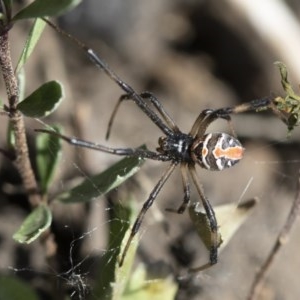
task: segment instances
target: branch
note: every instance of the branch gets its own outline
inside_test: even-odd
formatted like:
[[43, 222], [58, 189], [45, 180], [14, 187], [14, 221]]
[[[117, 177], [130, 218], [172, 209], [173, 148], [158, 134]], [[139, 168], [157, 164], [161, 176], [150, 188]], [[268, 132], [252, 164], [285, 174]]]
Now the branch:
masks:
[[29, 157], [24, 121], [23, 117], [16, 107], [19, 99], [18, 82], [13, 69], [8, 38], [8, 32], [4, 32], [0, 37], [0, 63], [8, 97], [8, 113], [14, 134], [15, 138], [15, 158], [14, 163], [22, 179], [25, 190], [29, 198], [30, 203], [32, 207], [37, 206], [42, 200], [38, 191], [38, 187], [31, 164]]

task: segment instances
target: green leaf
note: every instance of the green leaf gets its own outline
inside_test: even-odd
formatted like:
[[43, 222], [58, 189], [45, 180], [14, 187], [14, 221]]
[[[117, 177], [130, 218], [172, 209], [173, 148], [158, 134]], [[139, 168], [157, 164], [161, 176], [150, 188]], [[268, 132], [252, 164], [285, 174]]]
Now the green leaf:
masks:
[[3, 300], [38, 300], [38, 298], [36, 294], [32, 288], [27, 284], [23, 282], [19, 279], [15, 277], [1, 275], [0, 278], [0, 299]]
[[131, 226], [138, 215], [135, 206], [136, 201], [129, 195], [122, 205], [117, 204], [111, 211], [109, 226], [109, 243], [108, 241], [109, 248], [102, 258], [102, 266], [103, 266], [96, 277], [93, 293], [93, 297], [100, 299], [114, 299], [118, 300], [122, 298], [118, 298], [123, 292], [130, 274], [136, 251], [138, 243], [138, 233], [131, 243], [126, 256], [123, 266], [119, 268], [118, 259], [124, 248], [131, 231]]
[[41, 204], [32, 211], [26, 218], [23, 222], [21, 226], [18, 230], [13, 236], [13, 239], [20, 243], [24, 243], [28, 244], [32, 242], [38, 238], [50, 225], [52, 220], [52, 215], [50, 210], [48, 206]]
[[19, 109], [25, 116], [33, 118], [40, 118], [45, 117], [52, 113], [60, 104], [63, 98], [63, 91], [62, 87], [60, 83], [56, 81], [51, 81], [46, 83], [41, 86], [30, 95], [17, 105], [17, 109]]
[[[190, 218], [198, 234], [198, 235], [208, 250], [211, 249], [211, 231], [209, 219], [208, 220], [207, 216], [200, 205], [200, 203], [195, 203], [189, 207], [189, 212]], [[218, 232], [218, 247], [220, 246], [223, 241], [220, 232]], [[217, 207], [213, 209], [215, 210], [215, 214], [218, 207]]]
[[55, 199], [65, 203], [88, 202], [99, 196], [107, 193], [115, 188], [121, 184], [136, 173], [140, 168], [144, 161], [145, 160], [137, 157], [126, 157], [115, 164], [105, 171], [95, 176], [89, 177], [85, 180], [79, 185], [72, 189], [57, 196]]
[[0, 19], [4, 21], [4, 24], [8, 24], [9, 23], [11, 19], [12, 7], [12, 0], [3, 0], [4, 8], [4, 9], [2, 12], [1, 10]]
[[82, 0], [37, 0], [32, 3], [23, 9], [19, 12], [13, 17], [13, 21], [19, 20], [21, 19], [36, 18], [50, 16], [57, 16], [62, 14], [78, 5], [81, 1]]
[[[214, 208], [215, 214], [218, 221], [219, 229], [219, 245], [222, 250], [228, 243], [235, 233], [244, 222], [250, 214], [257, 203], [259, 201], [255, 198], [242, 203], [237, 206], [236, 204], [229, 204], [218, 206]], [[190, 206], [189, 211], [190, 217], [195, 227], [200, 238], [203, 242], [208, 250], [211, 246], [211, 233], [208, 220], [206, 214], [202, 211], [202, 207], [199, 207], [199, 203]]]
[[[37, 169], [40, 181], [40, 187], [42, 194], [46, 193], [50, 184], [52, 180], [57, 166], [60, 160], [61, 154], [62, 142], [60, 138], [54, 135], [50, 135], [45, 133], [39, 133], [36, 139], [36, 146], [37, 154], [36, 159]], [[60, 128], [56, 126], [52, 128], [58, 132], [60, 132]]]
[[46, 24], [43, 20], [39, 19], [36, 19], [30, 31], [24, 47], [20, 57], [16, 68], [15, 73], [18, 74], [23, 67], [33, 51], [44, 29]]

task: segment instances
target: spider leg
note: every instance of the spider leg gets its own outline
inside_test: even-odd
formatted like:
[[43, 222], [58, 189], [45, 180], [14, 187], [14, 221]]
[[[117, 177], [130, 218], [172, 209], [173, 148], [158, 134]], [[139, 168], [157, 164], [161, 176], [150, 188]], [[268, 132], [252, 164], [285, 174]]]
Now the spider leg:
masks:
[[257, 110], [261, 110], [272, 109], [273, 111], [272, 101], [274, 97], [272, 96], [262, 98], [253, 100], [247, 103], [245, 103], [229, 108], [219, 109], [218, 112], [220, 114], [236, 114], [245, 112], [250, 111]]
[[169, 156], [158, 153], [140, 148], [113, 148], [107, 147], [103, 145], [97, 144], [87, 141], [73, 137], [69, 137], [56, 132], [52, 130], [37, 129], [34, 131], [50, 134], [58, 137], [62, 139], [72, 145], [79, 147], [92, 149], [94, 150], [121, 156], [134, 156], [142, 158], [147, 158], [155, 160], [166, 161], [170, 160]]
[[217, 263], [218, 259], [218, 228], [217, 221], [213, 208], [210, 203], [209, 201], [204, 194], [203, 189], [199, 182], [195, 167], [194, 165], [190, 165], [189, 168], [192, 179], [195, 186], [199, 195], [207, 217], [209, 221], [210, 230], [211, 234], [210, 258], [210, 262], [199, 268], [197, 268], [198, 271], [202, 270], [211, 266]]
[[173, 172], [177, 164], [176, 162], [172, 162], [170, 165], [163, 174], [153, 189], [148, 198], [144, 203], [142, 208], [132, 227], [130, 235], [127, 241], [122, 253], [119, 262], [119, 264], [120, 268], [123, 264], [125, 258], [130, 245], [133, 239], [139, 230], [140, 227], [145, 215], [148, 210], [152, 205], [158, 194], [161, 190], [165, 183]]
[[221, 118], [226, 120], [228, 122], [230, 130], [234, 132], [231, 120], [230, 114], [223, 113], [223, 111], [219, 110], [206, 109], [201, 112], [194, 123], [191, 130], [189, 134], [193, 137], [202, 137], [205, 133], [209, 125], [217, 119]]
[[194, 137], [204, 135], [208, 126], [217, 119], [221, 118], [226, 120], [229, 124], [229, 128], [233, 136], [236, 135], [233, 128], [230, 114], [236, 114], [245, 112], [253, 110], [260, 110], [271, 109], [276, 113], [274, 108], [272, 104], [272, 98], [274, 98], [270, 96], [259, 99], [256, 99], [249, 102], [238, 105], [233, 107], [229, 107], [218, 109], [213, 110], [211, 109], [207, 109], [201, 112], [194, 123], [190, 132], [190, 135]]
[[184, 213], [185, 210], [190, 201], [190, 187], [188, 179], [188, 173], [187, 175], [188, 166], [186, 163], [182, 163], [180, 166], [181, 175], [184, 193], [184, 196], [183, 201], [179, 208], [178, 209], [168, 208], [167, 207], [166, 211], [180, 214]]
[[182, 180], [184, 192], [184, 197], [183, 201], [181, 205], [178, 209], [177, 212], [178, 214], [182, 214], [186, 209], [186, 208], [190, 201], [190, 187], [188, 179], [188, 173], [187, 175], [188, 165], [186, 164], [181, 164], [180, 168]]
[[256, 111], [270, 109], [274, 110], [273, 109], [272, 102], [274, 97], [272, 96], [268, 96], [263, 98], [257, 99], [255, 99], [249, 102], [241, 104], [231, 107], [227, 107], [219, 109], [213, 110], [214, 113], [218, 115], [219, 118], [225, 118], [232, 114], [244, 113], [244, 112], [256, 110]]
[[105, 138], [108, 140], [110, 136], [112, 125], [114, 121], [116, 114], [121, 104], [124, 100], [126, 100], [131, 99], [128, 96], [128, 94], [124, 94], [120, 96], [116, 104], [109, 120], [109, 121]]
[[123, 91], [127, 94], [128, 99], [132, 99], [135, 103], [164, 133], [169, 136], [173, 136], [173, 131], [164, 124], [163, 122], [153, 110], [151, 110], [144, 100], [133, 88], [118, 77], [109, 67], [103, 60], [101, 60], [93, 50], [88, 48], [85, 46], [84, 50], [90, 59], [94, 64], [105, 72], [114, 82], [120, 86]]
[[282, 120], [284, 123], [288, 125], [288, 128], [293, 128], [293, 121], [290, 121], [290, 117], [293, 117], [293, 113], [291, 112], [286, 111], [285, 108], [279, 107], [281, 106], [277, 104], [276, 98], [273, 96], [270, 96], [259, 99], [257, 99], [250, 101], [251, 102], [241, 104], [233, 107], [229, 107], [216, 110], [215, 113], [219, 115], [219, 117], [227, 117], [231, 114], [236, 114], [243, 113], [249, 111], [254, 111], [258, 112], [260, 111], [269, 110]]
[[93, 63], [101, 70], [113, 81], [124, 91], [127, 96], [128, 94], [128, 99], [132, 99], [135, 103], [164, 133], [168, 136], [173, 136], [174, 134], [172, 130], [166, 126], [163, 122], [154, 111], [150, 109], [146, 102], [144, 100], [130, 85], [125, 82], [109, 67], [107, 63], [98, 56], [94, 51], [94, 50], [88, 47], [83, 43], [68, 33], [64, 31], [54, 24], [47, 19], [43, 18], [44, 21], [51, 27], [61, 34], [66, 37], [73, 42], [83, 50], [92, 63]]
[[[172, 129], [177, 132], [179, 132], [179, 129], [172, 118], [171, 117], [166, 111], [156, 96], [150, 92], [144, 92], [139, 95], [142, 99], [147, 100], [149, 100], [151, 103], [157, 110], [160, 115], [166, 123], [168, 127]], [[114, 121], [117, 112], [119, 108], [121, 103], [125, 100], [133, 100], [130, 96], [129, 94], [123, 94], [119, 99], [110, 117], [107, 131], [106, 135], [106, 139], [108, 139], [110, 135], [112, 125]]]
[[206, 124], [203, 123], [208, 116], [213, 110], [205, 109], [207, 110], [203, 110], [198, 116], [191, 129], [189, 133], [192, 137], [196, 137], [197, 136], [201, 126], [201, 124], [204, 124], [203, 126], [204, 126], [202, 131], [203, 131], [204, 134], [209, 124], [210, 123]]
[[178, 132], [179, 130], [178, 126], [175, 123], [171, 116], [166, 111], [161, 103], [153, 93], [149, 92], [144, 92], [139, 95], [144, 99], [147, 99], [152, 103], [159, 113], [163, 119], [168, 125], [169, 127]]

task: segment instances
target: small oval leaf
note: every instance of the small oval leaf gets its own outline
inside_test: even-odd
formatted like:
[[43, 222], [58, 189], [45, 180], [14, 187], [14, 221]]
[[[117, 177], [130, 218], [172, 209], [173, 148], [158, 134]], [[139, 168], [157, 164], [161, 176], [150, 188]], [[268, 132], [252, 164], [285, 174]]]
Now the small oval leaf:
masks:
[[50, 225], [52, 220], [52, 215], [50, 210], [48, 206], [41, 204], [32, 211], [26, 218], [17, 232], [13, 235], [13, 239], [20, 243], [24, 243], [28, 244], [32, 242], [38, 238]]
[[145, 159], [137, 157], [126, 157], [115, 164], [105, 171], [95, 176], [89, 177], [85, 180], [79, 185], [69, 191], [63, 193], [57, 196], [55, 199], [65, 203], [88, 202], [99, 196], [109, 192], [121, 184], [136, 173], [140, 168]]
[[[37, 153], [36, 158], [37, 169], [40, 181], [40, 187], [42, 194], [46, 193], [50, 184], [52, 180], [57, 166], [60, 160], [61, 155], [62, 141], [60, 138], [54, 135], [50, 135], [45, 133], [39, 133], [36, 139], [36, 149]], [[53, 126], [53, 129], [58, 132], [60, 132], [60, 128], [57, 126]]]
[[81, 1], [82, 0], [37, 0], [32, 3], [23, 9], [19, 12], [13, 17], [13, 21], [19, 20], [21, 19], [36, 18], [50, 16], [57, 16], [73, 8], [78, 5]]
[[33, 118], [40, 118], [45, 117], [52, 113], [60, 104], [63, 98], [63, 91], [62, 87], [60, 83], [56, 81], [51, 81], [46, 83], [41, 86], [30, 95], [17, 105], [17, 109], [19, 109], [25, 116]]

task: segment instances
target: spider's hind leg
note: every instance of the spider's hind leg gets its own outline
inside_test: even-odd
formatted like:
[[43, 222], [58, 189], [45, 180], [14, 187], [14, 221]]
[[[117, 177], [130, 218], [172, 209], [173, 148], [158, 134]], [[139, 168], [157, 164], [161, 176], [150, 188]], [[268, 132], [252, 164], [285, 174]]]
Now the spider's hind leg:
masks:
[[211, 240], [210, 244], [209, 257], [209, 263], [208, 263], [198, 268], [192, 269], [189, 271], [193, 272], [197, 272], [205, 269], [210, 267], [218, 262], [218, 248], [220, 244], [219, 241], [219, 236], [217, 220], [215, 214], [214, 210], [209, 201], [204, 194], [203, 189], [200, 184], [198, 178], [196, 171], [195, 166], [192, 165], [188, 167], [194, 184], [200, 197], [201, 201], [207, 217], [208, 218], [208, 222], [210, 233]]
[[132, 227], [130, 235], [120, 256], [119, 263], [120, 268], [123, 265], [126, 255], [131, 243], [138, 232], [143, 221], [145, 215], [148, 210], [152, 205], [156, 198], [158, 194], [161, 190], [164, 185], [173, 172], [177, 164], [175, 163], [171, 163], [170, 165], [161, 177], [153, 189], [148, 198], [144, 203]]
[[190, 201], [190, 186], [188, 180], [187, 170], [188, 166], [186, 163], [182, 163], [180, 166], [181, 175], [182, 179], [184, 194], [183, 200], [182, 204], [177, 208], [179, 209], [168, 208], [164, 209], [168, 212], [176, 213], [179, 214], [183, 214], [185, 211]]

